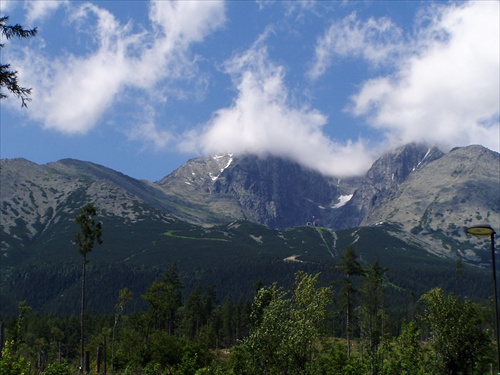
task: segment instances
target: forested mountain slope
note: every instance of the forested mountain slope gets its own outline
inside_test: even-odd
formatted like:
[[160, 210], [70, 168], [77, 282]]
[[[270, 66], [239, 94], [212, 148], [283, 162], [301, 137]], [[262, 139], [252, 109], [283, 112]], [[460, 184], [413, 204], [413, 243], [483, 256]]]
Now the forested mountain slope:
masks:
[[490, 256], [486, 243], [464, 235], [464, 226], [487, 222], [497, 229], [500, 224], [500, 169], [499, 154], [478, 146], [459, 148], [445, 154], [436, 149], [411, 144], [380, 157], [364, 177], [344, 179], [324, 176], [283, 159], [228, 155], [193, 159], [157, 183], [137, 180], [97, 164], [68, 159], [40, 166], [24, 159], [0, 160], [1, 232], [0, 260], [2, 301], [13, 309], [18, 300], [27, 299], [42, 309], [68, 309], [66, 299], [78, 293], [79, 265], [80, 257], [72, 240], [79, 227], [73, 222], [81, 207], [89, 202], [95, 205], [103, 225], [103, 244], [90, 254], [90, 273], [95, 272], [96, 288], [102, 289], [94, 308], [108, 311], [119, 288], [130, 284], [138, 294], [173, 261], [178, 261], [186, 285], [215, 283], [223, 295], [249, 296], [256, 279], [288, 281], [294, 269], [321, 270], [326, 275], [347, 246], [353, 245], [365, 262], [379, 261], [390, 268], [391, 283], [405, 293], [423, 293], [435, 284], [456, 288], [456, 263], [459, 258], [470, 264], [484, 266], [484, 270], [468, 268], [464, 293], [470, 295], [488, 294], [475, 272], [487, 274]]

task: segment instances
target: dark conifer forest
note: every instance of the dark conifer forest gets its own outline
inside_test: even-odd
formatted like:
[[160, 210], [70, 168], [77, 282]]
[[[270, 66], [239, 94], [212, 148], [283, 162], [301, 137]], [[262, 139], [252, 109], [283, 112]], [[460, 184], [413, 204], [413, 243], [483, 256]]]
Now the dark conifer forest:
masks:
[[[281, 283], [253, 279], [251, 290], [234, 293], [228, 288], [222, 297], [214, 283], [187, 285], [181, 279], [177, 262], [173, 262], [154, 278], [140, 295], [125, 286], [113, 297], [114, 313], [96, 313], [94, 308], [100, 301], [98, 288], [88, 288], [87, 293], [94, 296], [93, 304], [84, 311], [84, 355], [81, 359], [80, 319], [78, 313], [79, 299], [74, 300], [73, 314], [39, 313], [24, 302], [19, 302], [17, 315], [2, 320], [3, 346], [0, 368], [1, 375], [45, 374], [210, 374], [488, 374], [496, 364], [494, 338], [494, 312], [491, 300], [484, 298], [475, 300], [438, 288], [431, 289], [419, 296], [413, 293], [403, 298], [387, 278], [390, 270], [377, 260], [369, 264], [361, 263], [354, 247], [348, 247], [337, 264], [314, 273], [297, 262], [283, 263], [286, 267], [270, 267]], [[452, 287], [465, 282], [464, 273], [459, 271]], [[218, 280], [225, 280], [225, 274], [219, 273]]]

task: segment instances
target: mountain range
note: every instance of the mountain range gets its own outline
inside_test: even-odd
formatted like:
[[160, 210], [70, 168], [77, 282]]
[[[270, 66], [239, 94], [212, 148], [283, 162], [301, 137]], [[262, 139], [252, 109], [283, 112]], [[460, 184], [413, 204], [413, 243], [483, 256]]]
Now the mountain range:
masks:
[[[491, 263], [486, 243], [466, 235], [463, 228], [480, 223], [488, 223], [494, 228], [500, 228], [500, 154], [476, 145], [453, 149], [445, 154], [436, 148], [411, 143], [381, 156], [363, 177], [325, 176], [286, 159], [248, 155], [223, 154], [192, 159], [158, 182], [138, 180], [100, 165], [71, 159], [40, 165], [24, 159], [2, 159], [0, 164], [1, 232], [0, 263], [3, 275], [0, 280], [0, 294], [8, 311], [19, 300], [34, 293], [37, 306], [50, 310], [49, 306], [64, 306], [64, 295], [76, 293], [78, 269], [78, 254], [72, 242], [77, 227], [73, 220], [83, 205], [90, 202], [95, 205], [103, 223], [104, 245], [92, 253], [91, 259], [97, 269], [114, 268], [115, 275], [123, 272], [123, 280], [110, 289], [111, 294], [124, 285], [131, 272], [135, 275], [138, 293], [161, 272], [161, 267], [174, 260], [178, 261], [186, 283], [206, 282], [206, 276], [230, 293], [250, 294], [252, 279], [242, 283], [235, 276], [260, 277], [259, 270], [267, 270], [264, 276], [272, 274], [287, 261], [288, 267], [315, 267], [320, 270], [338, 260], [340, 253], [349, 245], [353, 245], [365, 261], [380, 259], [393, 268], [393, 276], [404, 266], [417, 270], [424, 264], [438, 266], [433, 272], [453, 272], [457, 258], [470, 265], [473, 273]], [[44, 272], [52, 272], [55, 281], [62, 285], [57, 291], [42, 293], [45, 297], [31, 291], [28, 284], [43, 277]], [[216, 279], [216, 273], [227, 275], [226, 283]]]

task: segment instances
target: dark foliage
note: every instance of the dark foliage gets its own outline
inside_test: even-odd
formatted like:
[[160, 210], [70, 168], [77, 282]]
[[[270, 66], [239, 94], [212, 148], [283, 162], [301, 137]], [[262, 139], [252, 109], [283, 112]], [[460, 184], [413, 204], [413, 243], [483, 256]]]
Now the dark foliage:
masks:
[[[0, 88], [5, 88], [21, 100], [23, 108], [27, 106], [27, 102], [31, 101], [30, 94], [31, 96], [31, 88], [26, 88], [19, 85], [18, 80], [18, 71], [12, 70], [10, 64], [4, 64], [3, 61], [0, 65]], [[25, 39], [33, 37], [37, 34], [37, 28], [31, 29], [24, 29], [20, 24], [10, 25], [7, 24], [9, 18], [8, 16], [0, 17], [0, 32], [2, 36], [8, 40], [14, 37]], [[6, 94], [0, 92], [0, 99], [7, 98]], [[2, 43], [0, 45], [0, 49], [4, 48], [6, 44]]]

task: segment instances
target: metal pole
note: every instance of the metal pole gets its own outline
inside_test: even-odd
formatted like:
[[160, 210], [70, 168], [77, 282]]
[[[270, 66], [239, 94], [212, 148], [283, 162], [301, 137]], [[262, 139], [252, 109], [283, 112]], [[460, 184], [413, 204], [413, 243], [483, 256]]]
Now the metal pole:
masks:
[[494, 292], [495, 306], [495, 328], [497, 347], [497, 361], [498, 359], [497, 365], [498, 367], [496, 373], [500, 374], [500, 343], [499, 320], [498, 300], [497, 289], [496, 269], [495, 260], [495, 255], [494, 236], [495, 232], [490, 233], [491, 245], [492, 268]]

